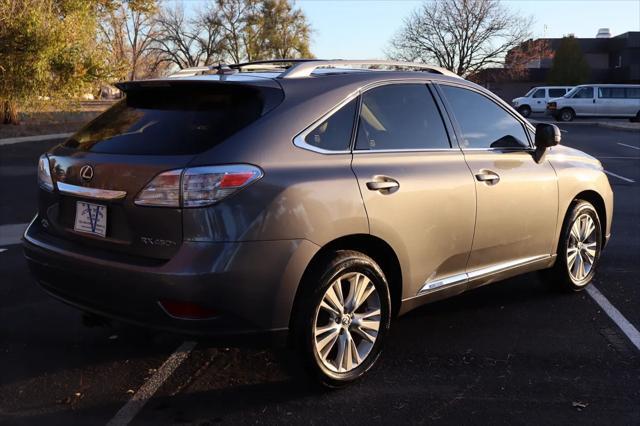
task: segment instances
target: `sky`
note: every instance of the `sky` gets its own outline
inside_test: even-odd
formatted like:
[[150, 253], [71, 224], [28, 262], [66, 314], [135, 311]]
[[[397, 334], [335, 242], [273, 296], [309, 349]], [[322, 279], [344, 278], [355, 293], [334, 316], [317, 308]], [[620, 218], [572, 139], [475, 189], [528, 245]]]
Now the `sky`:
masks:
[[[423, 1], [389, 0], [297, 0], [297, 5], [304, 11], [314, 30], [311, 47], [314, 54], [320, 58], [382, 58], [390, 40], [401, 26], [404, 18], [421, 5]], [[535, 0], [501, 1], [509, 8], [525, 16], [533, 16], [535, 21], [532, 31], [534, 38], [543, 37], [559, 37], [571, 33], [578, 37], [595, 37], [599, 28], [609, 28], [613, 36], [629, 31], [640, 31], [640, 0]]]
[[[389, 46], [389, 41], [402, 25], [403, 19], [422, 4], [422, 0], [295, 0], [296, 5], [304, 11], [313, 29], [311, 48], [313, 54], [318, 58], [333, 59], [381, 59], [385, 57], [385, 49]], [[505, 6], [525, 16], [533, 16], [535, 24], [531, 29], [534, 38], [545, 37], [560, 37], [571, 33], [578, 37], [595, 37], [599, 28], [609, 28], [613, 36], [629, 31], [640, 31], [640, 0], [502, 0]], [[187, 9], [197, 7], [199, 0], [188, 0], [184, 2]]]

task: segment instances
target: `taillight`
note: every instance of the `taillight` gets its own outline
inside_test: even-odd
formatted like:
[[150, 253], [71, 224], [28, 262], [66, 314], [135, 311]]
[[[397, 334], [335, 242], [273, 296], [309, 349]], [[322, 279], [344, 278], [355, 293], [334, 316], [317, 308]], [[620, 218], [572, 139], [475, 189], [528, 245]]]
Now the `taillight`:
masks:
[[219, 201], [262, 177], [262, 172], [259, 168], [249, 165], [228, 165], [226, 166], [208, 166], [168, 171], [157, 175], [137, 196], [135, 203], [139, 205], [173, 207], [199, 207], [213, 204]]
[[49, 191], [53, 191], [54, 188], [50, 170], [50, 164], [47, 155], [43, 155], [39, 158], [38, 167], [38, 174], [37, 172], [39, 186]]
[[180, 207], [180, 182], [183, 169], [164, 172], [158, 175], [140, 192], [136, 198], [135, 203], [141, 205], [171, 207]]

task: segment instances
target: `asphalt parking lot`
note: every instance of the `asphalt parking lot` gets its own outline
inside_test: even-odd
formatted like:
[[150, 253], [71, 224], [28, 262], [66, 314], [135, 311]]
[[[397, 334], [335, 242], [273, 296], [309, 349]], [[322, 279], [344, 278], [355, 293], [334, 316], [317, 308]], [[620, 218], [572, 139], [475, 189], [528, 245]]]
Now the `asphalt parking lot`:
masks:
[[[534, 273], [488, 286], [449, 300], [423, 307], [395, 321], [381, 361], [362, 382], [341, 391], [319, 391], [289, 373], [278, 349], [227, 348], [212, 342], [194, 342], [175, 335], [157, 333], [122, 324], [98, 325], [85, 324], [79, 312], [49, 297], [31, 280], [15, 236], [17, 228], [10, 225], [28, 223], [36, 208], [35, 164], [40, 153], [57, 142], [49, 141], [0, 146], [0, 372], [0, 424], [126, 424], [225, 424], [283, 423], [340, 424], [381, 423], [530, 424], [535, 423], [640, 424], [640, 351], [589, 293], [561, 294], [554, 292]], [[612, 239], [603, 256], [594, 286], [628, 322], [626, 332], [640, 329], [640, 132], [619, 131], [578, 123], [562, 124], [564, 144], [581, 149], [602, 160], [616, 194]]]

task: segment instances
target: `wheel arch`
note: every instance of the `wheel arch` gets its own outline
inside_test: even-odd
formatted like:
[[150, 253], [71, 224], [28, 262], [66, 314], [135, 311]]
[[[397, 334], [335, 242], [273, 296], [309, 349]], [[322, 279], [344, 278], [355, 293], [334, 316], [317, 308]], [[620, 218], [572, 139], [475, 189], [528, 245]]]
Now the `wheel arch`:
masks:
[[302, 276], [295, 295], [290, 324], [296, 311], [302, 289], [310, 274], [314, 273], [316, 267], [318, 267], [329, 260], [333, 253], [340, 250], [352, 250], [360, 252], [370, 257], [378, 264], [385, 274], [388, 282], [391, 299], [392, 311], [392, 315], [396, 316], [399, 311], [402, 298], [402, 273], [400, 263], [398, 257], [395, 252], [387, 242], [375, 236], [368, 234], [353, 234], [337, 238], [329, 242], [323, 246], [317, 251], [308, 264]]
[[[604, 199], [599, 193], [593, 190], [585, 190], [573, 196], [573, 200], [581, 200], [586, 201], [593, 205], [597, 212], [600, 220], [601, 234], [603, 238], [606, 236], [607, 224], [607, 214], [606, 207]], [[563, 218], [563, 224], [566, 218], [573, 203], [574, 202], [570, 203], [565, 212]]]

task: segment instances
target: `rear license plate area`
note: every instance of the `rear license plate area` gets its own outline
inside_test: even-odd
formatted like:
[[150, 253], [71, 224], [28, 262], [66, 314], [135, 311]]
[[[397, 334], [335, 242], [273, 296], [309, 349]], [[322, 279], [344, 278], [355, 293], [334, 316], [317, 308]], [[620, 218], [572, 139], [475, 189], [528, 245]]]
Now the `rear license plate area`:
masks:
[[76, 210], [74, 226], [75, 231], [102, 237], [106, 237], [107, 223], [107, 207], [103, 205], [91, 203], [83, 201], [76, 201]]

